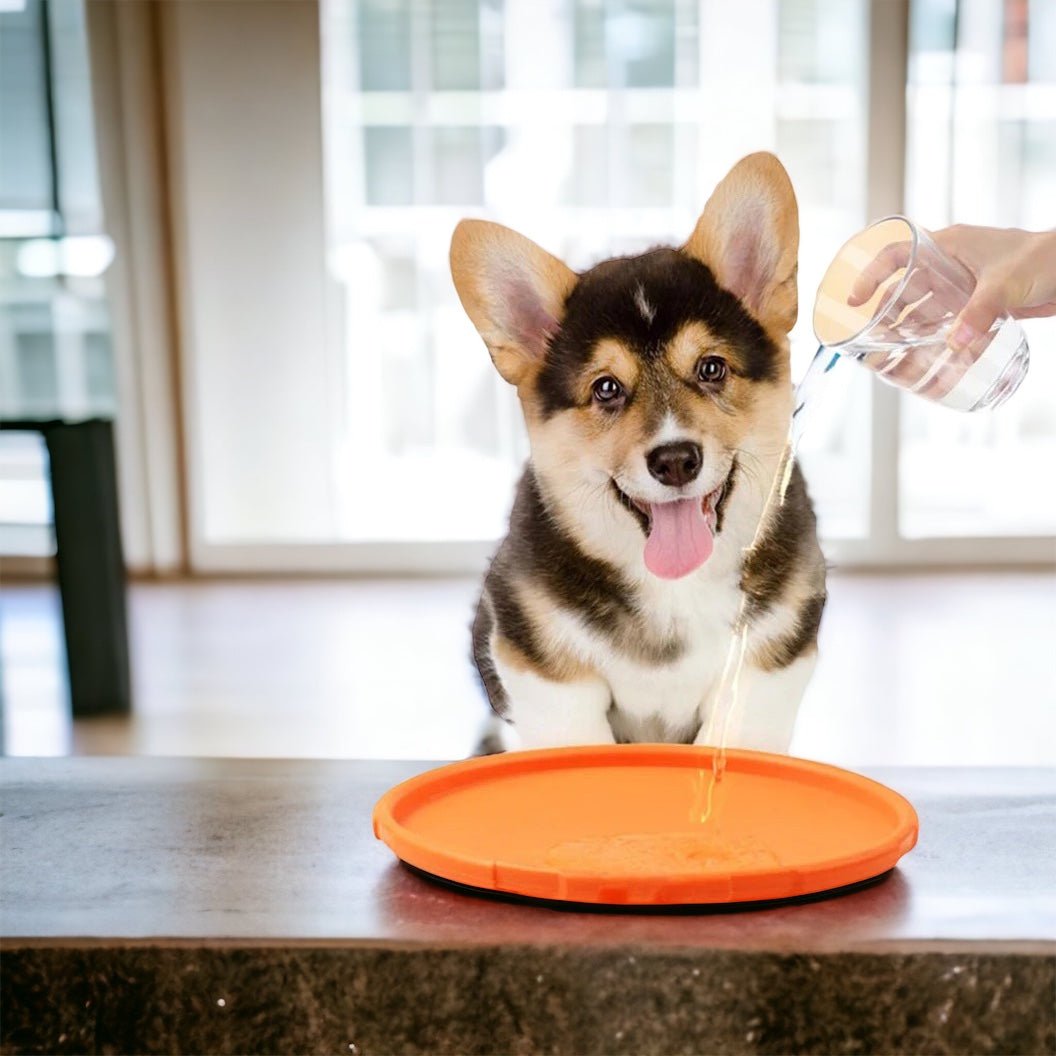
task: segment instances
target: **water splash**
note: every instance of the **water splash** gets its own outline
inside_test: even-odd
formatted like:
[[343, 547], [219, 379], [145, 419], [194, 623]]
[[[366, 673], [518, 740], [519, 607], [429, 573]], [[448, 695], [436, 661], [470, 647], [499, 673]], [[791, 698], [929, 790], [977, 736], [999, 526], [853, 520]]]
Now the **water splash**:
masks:
[[602, 874], [650, 877], [689, 874], [705, 875], [734, 868], [769, 868], [780, 864], [779, 855], [752, 837], [712, 831], [704, 839], [698, 830], [677, 832], [650, 832], [586, 837], [555, 844], [546, 854], [546, 864], [566, 874]]

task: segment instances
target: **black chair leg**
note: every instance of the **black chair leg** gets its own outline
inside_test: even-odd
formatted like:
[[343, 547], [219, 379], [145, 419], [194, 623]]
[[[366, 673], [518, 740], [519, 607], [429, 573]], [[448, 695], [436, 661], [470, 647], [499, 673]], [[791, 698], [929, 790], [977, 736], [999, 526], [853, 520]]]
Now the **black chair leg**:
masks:
[[44, 431], [49, 453], [57, 552], [57, 570], [62, 603], [72, 708], [75, 717], [129, 712], [131, 705], [126, 608], [126, 580], [120, 533], [112, 424], [108, 421], [93, 420], [76, 423], [52, 423]]

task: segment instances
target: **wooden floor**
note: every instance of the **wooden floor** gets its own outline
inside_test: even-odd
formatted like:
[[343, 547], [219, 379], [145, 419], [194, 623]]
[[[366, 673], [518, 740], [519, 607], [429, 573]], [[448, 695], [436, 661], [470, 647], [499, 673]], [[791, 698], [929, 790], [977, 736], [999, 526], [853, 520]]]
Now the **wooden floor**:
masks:
[[[438, 759], [464, 756], [475, 742], [485, 708], [468, 661], [468, 627], [476, 584], [467, 580], [219, 581], [135, 584], [130, 597], [136, 711], [132, 719], [68, 720], [58, 597], [45, 585], [5, 585], [0, 595], [0, 633], [6, 750], [11, 755], [113, 754]], [[821, 661], [801, 712], [793, 752], [846, 765], [1056, 765], [1056, 576], [1034, 572], [834, 576], [822, 632]]]

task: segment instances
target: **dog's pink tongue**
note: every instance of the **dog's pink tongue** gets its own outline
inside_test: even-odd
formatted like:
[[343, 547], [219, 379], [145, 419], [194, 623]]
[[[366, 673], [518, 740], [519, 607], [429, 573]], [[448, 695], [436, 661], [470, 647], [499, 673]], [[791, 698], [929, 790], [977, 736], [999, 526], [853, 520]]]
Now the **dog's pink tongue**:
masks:
[[658, 577], [672, 579], [684, 576], [702, 565], [711, 555], [714, 541], [712, 530], [705, 518], [700, 497], [650, 505], [651, 525], [644, 552], [645, 566]]

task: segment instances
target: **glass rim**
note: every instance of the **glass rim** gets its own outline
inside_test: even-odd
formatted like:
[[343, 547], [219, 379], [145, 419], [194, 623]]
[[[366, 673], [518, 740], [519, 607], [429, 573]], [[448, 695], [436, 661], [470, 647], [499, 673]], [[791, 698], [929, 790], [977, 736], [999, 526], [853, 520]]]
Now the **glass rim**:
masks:
[[904, 273], [891, 296], [884, 303], [884, 309], [900, 296], [907, 284], [918, 254], [921, 232], [917, 225], [908, 217], [899, 213], [887, 215], [872, 222], [845, 241], [834, 255], [823, 277], [815, 298], [814, 312], [812, 314], [812, 326], [815, 337], [823, 347], [837, 350], [856, 340], [872, 326], [882, 312], [876, 311], [863, 326], [852, 334], [840, 341], [829, 344], [822, 341], [818, 334], [815, 322], [820, 291], [832, 266], [847, 247], [866, 231], [893, 220], [903, 221], [911, 232], [911, 249]]

